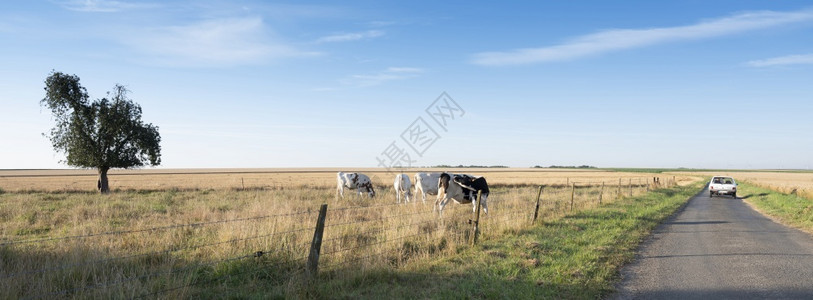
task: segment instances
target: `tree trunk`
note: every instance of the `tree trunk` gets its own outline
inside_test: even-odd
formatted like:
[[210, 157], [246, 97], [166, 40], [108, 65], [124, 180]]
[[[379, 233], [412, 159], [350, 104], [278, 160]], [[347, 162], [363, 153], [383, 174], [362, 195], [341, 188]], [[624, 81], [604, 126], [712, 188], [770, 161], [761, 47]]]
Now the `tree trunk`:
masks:
[[99, 178], [97, 182], [97, 189], [98, 189], [100, 193], [105, 194], [109, 193], [109, 187], [107, 173], [109, 169], [107, 168], [99, 168], [98, 170]]

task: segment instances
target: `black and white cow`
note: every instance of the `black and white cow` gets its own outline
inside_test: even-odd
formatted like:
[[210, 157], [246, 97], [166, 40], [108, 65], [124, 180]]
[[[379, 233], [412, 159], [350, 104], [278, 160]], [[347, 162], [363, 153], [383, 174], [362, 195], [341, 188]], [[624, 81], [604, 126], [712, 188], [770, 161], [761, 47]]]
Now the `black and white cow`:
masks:
[[369, 197], [372, 198], [376, 195], [370, 178], [366, 175], [359, 173], [351, 173], [337, 172], [337, 192], [343, 199], [343, 191], [345, 187], [352, 189], [356, 189], [359, 196], [363, 195], [362, 194], [362, 189], [366, 190]]
[[450, 199], [461, 204], [472, 203], [475, 211], [477, 207], [476, 199], [478, 192], [481, 192], [481, 198], [483, 210], [488, 215], [487, 200], [489, 193], [489, 189], [485, 178], [462, 174], [454, 174], [442, 173], [438, 181], [438, 196], [434, 206], [439, 210], [441, 215], [444, 207]]

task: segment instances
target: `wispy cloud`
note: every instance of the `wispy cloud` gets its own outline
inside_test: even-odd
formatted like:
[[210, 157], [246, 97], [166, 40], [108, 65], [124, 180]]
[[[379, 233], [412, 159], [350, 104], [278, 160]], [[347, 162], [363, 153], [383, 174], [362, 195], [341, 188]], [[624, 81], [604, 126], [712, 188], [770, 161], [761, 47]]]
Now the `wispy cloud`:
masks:
[[378, 37], [383, 36], [386, 32], [379, 30], [369, 30], [362, 32], [346, 33], [330, 35], [322, 37], [316, 40], [316, 43], [341, 42], [354, 41], [365, 39], [369, 39]]
[[104, 0], [74, 0], [72, 1], [64, 1], [58, 3], [64, 8], [70, 10], [84, 12], [117, 12], [134, 9], [155, 7], [159, 6], [157, 4], [143, 3], [133, 3], [120, 1]]
[[318, 54], [298, 50], [286, 43], [275, 39], [260, 17], [234, 18], [210, 20], [183, 26], [170, 26], [147, 29], [136, 35], [124, 37], [123, 42], [131, 46], [161, 64], [180, 65], [234, 65], [258, 63], [285, 57], [305, 56]]
[[419, 76], [424, 70], [419, 68], [407, 67], [391, 67], [375, 73], [358, 75], [353, 75], [348, 78], [341, 81], [341, 84], [358, 87], [365, 87], [376, 86], [391, 81], [402, 80]]
[[738, 14], [728, 17], [714, 19], [686, 26], [639, 29], [613, 29], [577, 37], [558, 45], [536, 48], [528, 48], [497, 52], [486, 52], [474, 54], [471, 61], [475, 64], [501, 66], [561, 61], [565, 61], [612, 51], [642, 47], [669, 42], [709, 38], [768, 28], [788, 24], [813, 21], [813, 10], [800, 10], [802, 11], [784, 12], [764, 11]]
[[813, 64], [813, 53], [809, 54], [790, 55], [759, 60], [755, 60], [747, 62], [746, 64], [753, 67], [767, 67], [785, 65], [809, 64]]

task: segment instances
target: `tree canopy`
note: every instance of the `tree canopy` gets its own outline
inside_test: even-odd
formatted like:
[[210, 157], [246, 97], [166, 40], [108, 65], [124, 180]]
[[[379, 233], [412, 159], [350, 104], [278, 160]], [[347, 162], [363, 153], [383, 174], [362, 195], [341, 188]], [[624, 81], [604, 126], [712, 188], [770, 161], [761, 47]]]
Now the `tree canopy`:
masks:
[[103, 193], [108, 192], [107, 171], [112, 168], [128, 168], [141, 167], [147, 164], [154, 166], [159, 165], [161, 161], [160, 137], [157, 126], [141, 121], [142, 111], [140, 106], [127, 97], [128, 91], [124, 86], [116, 84], [112, 92], [108, 92], [105, 98], [90, 101], [86, 90], [79, 82], [79, 76], [52, 71], [45, 81], [46, 96], [39, 104], [50, 109], [56, 124], [47, 135], [56, 151], [65, 153], [66, 158], [63, 162], [71, 166], [97, 169], [100, 175], [97, 187]]

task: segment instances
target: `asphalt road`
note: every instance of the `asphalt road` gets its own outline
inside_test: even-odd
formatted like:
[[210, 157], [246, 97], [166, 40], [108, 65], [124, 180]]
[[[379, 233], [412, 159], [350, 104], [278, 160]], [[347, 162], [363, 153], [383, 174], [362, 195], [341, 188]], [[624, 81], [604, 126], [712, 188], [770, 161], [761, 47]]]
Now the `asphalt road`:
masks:
[[635, 261], [622, 270], [622, 280], [617, 287], [620, 291], [609, 298], [616, 299], [813, 299], [813, 237], [807, 233], [778, 224], [755, 211], [741, 200], [722, 195], [710, 198], [707, 189], [690, 200], [682, 210], [666, 222], [658, 227], [651, 238], [642, 245], [637, 254]]

